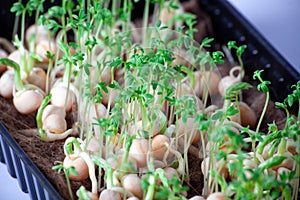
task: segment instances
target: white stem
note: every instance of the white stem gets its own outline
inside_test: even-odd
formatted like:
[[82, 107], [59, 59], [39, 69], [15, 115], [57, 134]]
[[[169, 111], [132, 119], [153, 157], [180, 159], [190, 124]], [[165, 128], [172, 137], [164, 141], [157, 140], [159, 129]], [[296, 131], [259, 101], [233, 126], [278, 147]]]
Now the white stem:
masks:
[[47, 142], [51, 142], [53, 141], [65, 139], [66, 137], [72, 134], [74, 130], [73, 129], [69, 129], [64, 132], [60, 134], [55, 134], [50, 132], [49, 130], [45, 130], [46, 134], [46, 138], [43, 140]]
[[88, 166], [89, 172], [89, 177], [92, 183], [92, 193], [97, 194], [98, 191], [97, 186], [97, 181], [95, 173], [95, 166], [93, 162], [90, 158], [88, 154], [85, 152], [80, 152], [79, 156], [85, 161]]
[[117, 187], [113, 186], [115, 187], [111, 187], [110, 190], [114, 191], [127, 196], [128, 197], [132, 197], [136, 196], [134, 195], [130, 192], [121, 187]]
[[[66, 148], [67, 150], [66, 145], [74, 141], [74, 140], [78, 140], [74, 137], [70, 137], [66, 139], [64, 144], [63, 151], [64, 149], [64, 153], [67, 157], [69, 155], [66, 150]], [[74, 144], [74, 153], [77, 153], [77, 157], [80, 151], [79, 148], [78, 150]]]
[[[229, 75], [230, 73], [230, 77], [238, 81], [239, 81], [244, 77], [244, 73], [241, 67], [242, 66], [236, 66], [231, 69]], [[239, 73], [236, 77], [234, 74], [235, 71], [239, 71]]]
[[[238, 129], [245, 128], [243, 126], [238, 123], [233, 121], [229, 121], [225, 120], [224, 123], [224, 125], [229, 124], [230, 125], [234, 125], [232, 126]], [[256, 132], [250, 129], [248, 129], [249, 131], [249, 133], [254, 134], [256, 134]]]
[[185, 168], [184, 165], [184, 160], [181, 154], [176, 150], [171, 147], [172, 146], [167, 143], [167, 142], [163, 143], [166, 145], [167, 148], [168, 146], [168, 150], [176, 156], [178, 160], [179, 164], [177, 170], [179, 173], [179, 174], [183, 175], [185, 170], [183, 169]]
[[218, 108], [216, 105], [211, 105], [207, 107], [206, 107], [203, 112], [205, 113], [203, 114], [207, 114], [215, 112]]

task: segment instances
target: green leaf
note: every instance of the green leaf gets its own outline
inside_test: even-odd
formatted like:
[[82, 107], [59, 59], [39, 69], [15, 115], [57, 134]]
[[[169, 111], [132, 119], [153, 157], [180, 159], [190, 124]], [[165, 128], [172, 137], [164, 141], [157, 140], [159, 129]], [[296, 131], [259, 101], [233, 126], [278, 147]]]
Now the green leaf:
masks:
[[141, 186], [143, 191], [147, 191], [148, 188], [150, 184], [149, 183], [147, 178], [142, 178], [141, 181]]
[[218, 161], [222, 159], [226, 160], [227, 156], [227, 153], [221, 150], [219, 151], [218, 152], [216, 156], [216, 160]]
[[79, 175], [74, 166], [71, 166], [69, 169], [70, 173], [75, 176], [78, 176]]
[[158, 29], [160, 30], [164, 30], [170, 28], [167, 26], [162, 26]]
[[217, 52], [213, 52], [212, 55], [213, 60], [215, 64], [220, 64], [224, 63], [223, 56], [224, 58], [224, 54], [220, 51], [215, 51]]
[[271, 168], [280, 164], [288, 157], [284, 156], [276, 156], [271, 158], [270, 158], [264, 162], [260, 164], [258, 168], [259, 168], [260, 171], [264, 171], [263, 170]]
[[61, 170], [63, 168], [63, 164], [58, 164], [60, 165], [56, 165], [52, 167], [52, 170]]
[[114, 131], [112, 129], [108, 129], [104, 131], [103, 134], [103, 135], [112, 137], [113, 135], [114, 137]]
[[107, 170], [107, 169], [111, 168], [109, 164], [107, 163], [106, 162], [106, 161], [98, 156], [98, 155], [93, 154], [90, 156], [93, 162], [94, 163], [101, 168], [103, 168]]
[[24, 12], [25, 12], [25, 8], [21, 2], [15, 2], [11, 8], [10, 10], [11, 12], [15, 12], [16, 14], [16, 16], [18, 16]]
[[88, 193], [84, 187], [85, 186], [81, 186], [78, 191], [78, 194], [79, 200], [85, 200], [90, 199], [88, 195]]
[[265, 93], [269, 91], [268, 86], [266, 85], [271, 84], [269, 81], [262, 81], [261, 84], [258, 85], [257, 88], [260, 92], [261, 91], [265, 92]]
[[211, 44], [214, 40], [214, 38], [210, 38], [206, 37], [202, 40], [201, 46], [206, 47], [211, 47]]
[[231, 49], [236, 49], [237, 48], [236, 43], [236, 41], [229, 41], [227, 44], [228, 48]]
[[84, 63], [86, 64], [83, 64], [83, 67], [85, 72], [89, 77], [90, 73], [90, 69], [92, 66], [92, 65], [88, 63]]
[[179, 161], [177, 160], [173, 162], [170, 167], [175, 168], [173, 169], [177, 169], [179, 166]]
[[65, 42], [60, 41], [58, 43], [59, 50], [60, 48], [66, 56], [69, 57], [71, 56], [69, 47], [64, 43]]
[[98, 92], [101, 92], [101, 90], [105, 92], [107, 95], [108, 91], [108, 90], [106, 86], [106, 82], [100, 82], [96, 85], [96, 89], [100, 91]]
[[226, 112], [226, 116], [232, 116], [240, 112], [236, 109], [235, 108], [233, 105], [231, 105], [227, 108]]
[[20, 68], [19, 64], [12, 60], [8, 58], [1, 58], [0, 60], [0, 64], [7, 66], [9, 66], [15, 69], [20, 69]]
[[228, 87], [226, 91], [225, 96], [226, 99], [230, 99], [235, 97], [239, 95], [239, 94], [242, 90], [251, 88], [253, 86], [250, 84], [245, 82], [241, 82], [236, 84], [235, 84]]
[[46, 52], [46, 56], [49, 60], [53, 60], [55, 56], [55, 54], [53, 54], [49, 51]]
[[293, 95], [288, 95], [287, 100], [289, 106], [291, 107], [295, 101], [295, 99]]
[[261, 73], [265, 70], [256, 70], [254, 73], [253, 78], [255, 81], [256, 79], [261, 77]]
[[159, 28], [161, 25], [161, 20], [158, 19], [155, 26]]
[[166, 176], [165, 171], [161, 168], [157, 168], [159, 169], [155, 169], [157, 170], [154, 172], [158, 174], [161, 181], [165, 187], [169, 187], [168, 180]]
[[72, 144], [73, 146], [72, 142], [68, 142], [70, 143], [66, 144], [66, 151], [68, 155], [72, 154], [73, 152]]
[[271, 125], [269, 122], [268, 127], [268, 131], [271, 133], [278, 131], [278, 128], [276, 124], [275, 123], [274, 121]]
[[122, 59], [119, 57], [115, 58], [110, 64], [110, 67], [117, 67], [121, 65], [122, 63]]
[[187, 49], [189, 48], [191, 39], [188, 37], [184, 37], [183, 40], [184, 44]]
[[44, 131], [43, 127], [42, 118], [42, 114], [46, 106], [50, 103], [52, 95], [51, 93], [45, 97], [42, 102], [38, 109], [36, 117], [36, 121], [38, 130], [41, 138], [44, 139], [46, 139], [45, 129]]
[[224, 113], [222, 111], [218, 111], [212, 115], [212, 120], [222, 119], [221, 118], [223, 117]]
[[245, 45], [243, 45], [237, 48], [237, 56], [239, 56], [240, 57], [244, 52], [247, 46]]
[[46, 24], [47, 29], [52, 30], [55, 34], [61, 27], [61, 25], [54, 20], [52, 19], [51, 18], [48, 22], [47, 26]]
[[52, 17], [57, 18], [59, 19], [63, 16], [64, 16], [66, 12], [62, 7], [58, 6], [52, 6], [52, 7], [48, 9], [48, 12], [49, 16], [54, 16]]

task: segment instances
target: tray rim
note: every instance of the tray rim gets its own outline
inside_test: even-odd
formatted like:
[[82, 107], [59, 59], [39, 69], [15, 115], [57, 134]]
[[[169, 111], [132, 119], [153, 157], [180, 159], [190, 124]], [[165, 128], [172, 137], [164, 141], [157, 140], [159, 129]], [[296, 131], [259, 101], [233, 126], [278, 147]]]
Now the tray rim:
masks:
[[[3, 123], [0, 120], [0, 132], [1, 138], [0, 142], [1, 146], [3, 145], [2, 140], [12, 149], [14, 154], [24, 163], [24, 165], [30, 173], [30, 175], [34, 176], [39, 184], [43, 187], [43, 189], [47, 191], [51, 199], [62, 199], [58, 192], [36, 165], [33, 162], [20, 146], [9, 132]], [[28, 174], [24, 173], [24, 170], [23, 172], [25, 176], [29, 176]], [[6, 163], [4, 160], [4, 164], [6, 165]], [[13, 166], [15, 171], [15, 166]], [[30, 193], [30, 190], [27, 192]], [[18, 179], [18, 177], [15, 178]]]

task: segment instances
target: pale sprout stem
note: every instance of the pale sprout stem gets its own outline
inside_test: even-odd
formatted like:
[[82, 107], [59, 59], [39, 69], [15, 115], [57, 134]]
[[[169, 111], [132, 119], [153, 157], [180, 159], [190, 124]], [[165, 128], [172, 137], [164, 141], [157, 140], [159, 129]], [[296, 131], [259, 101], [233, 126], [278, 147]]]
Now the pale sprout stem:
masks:
[[176, 150], [171, 147], [172, 146], [167, 143], [167, 142], [163, 143], [165, 144], [169, 151], [177, 157], [179, 164], [178, 169], [177, 167], [177, 172], [178, 170], [179, 174], [184, 175], [185, 169], [184, 164], [184, 160], [181, 154]]
[[51, 142], [59, 140], [63, 140], [64, 139], [73, 133], [74, 131], [73, 129], [69, 129], [64, 132], [60, 134], [56, 134], [52, 133], [48, 130], [45, 130], [46, 134], [46, 138], [44, 139], [43, 140], [47, 142]]
[[95, 166], [93, 162], [90, 158], [88, 154], [87, 153], [82, 151], [82, 152], [79, 153], [79, 156], [85, 161], [88, 166], [89, 172], [89, 177], [92, 183], [92, 193], [97, 194], [98, 189], [97, 188], [97, 181], [95, 173]]

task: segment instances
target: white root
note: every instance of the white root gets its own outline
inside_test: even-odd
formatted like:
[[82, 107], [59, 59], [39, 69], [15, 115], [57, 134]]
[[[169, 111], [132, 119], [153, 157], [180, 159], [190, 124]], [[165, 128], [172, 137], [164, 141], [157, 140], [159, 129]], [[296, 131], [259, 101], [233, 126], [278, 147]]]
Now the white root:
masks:
[[97, 188], [97, 179], [95, 173], [95, 166], [93, 162], [89, 156], [86, 152], [80, 152], [79, 156], [83, 159], [84, 159], [84, 160], [88, 166], [89, 172], [89, 177], [92, 183], [92, 193], [97, 194], [98, 189]]
[[[64, 144], [64, 153], [65, 155], [70, 157], [71, 158], [81, 157], [86, 163], [88, 166], [89, 173], [89, 177], [92, 183], [92, 193], [97, 194], [98, 191], [97, 186], [97, 179], [95, 173], [95, 166], [89, 155], [81, 149], [82, 142], [83, 141], [78, 138], [71, 137], [67, 138]], [[68, 144], [74, 141], [75, 140], [77, 140], [80, 145], [80, 148], [78, 148], [75, 144], [74, 146], [74, 150], [73, 154], [68, 154], [66, 150]]]
[[134, 197], [134, 195], [130, 192], [126, 190], [122, 187], [118, 187], [115, 186], [111, 187], [109, 189], [119, 193], [127, 196], [128, 197]]
[[[233, 121], [229, 121], [225, 120], [224, 123], [225, 125], [229, 125], [227, 124], [232, 125], [233, 125], [233, 127], [237, 128], [239, 130], [243, 128], [246, 128], [244, 127], [238, 123]], [[254, 134], [256, 134], [256, 132], [250, 129], [249, 128], [249, 133]]]
[[[242, 66], [237, 66], [233, 67], [230, 71], [230, 73], [229, 73], [231, 78], [238, 80], [241, 80], [244, 76], [244, 72], [241, 67]], [[239, 71], [239, 72], [238, 76], [235, 76], [234, 73], [235, 71]]]
[[47, 142], [52, 142], [58, 140], [62, 140], [64, 139], [73, 133], [74, 129], [69, 129], [64, 132], [60, 134], [56, 134], [52, 133], [48, 130], [45, 130], [46, 136], [46, 138], [42, 139]]
[[[96, 105], [94, 104], [92, 104], [90, 108], [90, 119], [91, 121], [95, 119], [93, 118], [98, 118], [97, 115], [96, 109]], [[99, 125], [92, 125], [93, 127], [95, 137], [98, 139], [100, 138], [101, 133]]]
[[204, 109], [204, 114], [208, 115], [216, 111], [218, 108], [216, 105], [211, 105], [207, 107]]
[[181, 176], [182, 175], [184, 174], [184, 168], [185, 170], [184, 164], [184, 160], [182, 156], [177, 150], [173, 149], [171, 145], [173, 144], [169, 144], [166, 142], [164, 143], [168, 149], [168, 151], [169, 151], [176, 156], [179, 164], [177, 170]]

